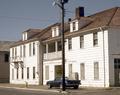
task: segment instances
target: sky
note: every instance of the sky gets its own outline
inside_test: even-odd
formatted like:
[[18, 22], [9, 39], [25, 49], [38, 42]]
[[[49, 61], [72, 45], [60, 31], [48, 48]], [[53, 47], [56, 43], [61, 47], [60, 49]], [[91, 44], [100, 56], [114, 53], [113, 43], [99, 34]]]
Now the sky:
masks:
[[[0, 0], [0, 41], [16, 41], [21, 39], [22, 37], [22, 32], [32, 28], [33, 29], [42, 29], [48, 26], [57, 22], [60, 22], [60, 8], [57, 6], [53, 6], [53, 4], [54, 0]], [[65, 16], [65, 20], [67, 20], [69, 18], [74, 18], [75, 14], [75, 8], [82, 6], [85, 8], [85, 16], [87, 16], [104, 10], [115, 7], [120, 7], [120, 0], [69, 0], [69, 1], [65, 6], [66, 11]]]

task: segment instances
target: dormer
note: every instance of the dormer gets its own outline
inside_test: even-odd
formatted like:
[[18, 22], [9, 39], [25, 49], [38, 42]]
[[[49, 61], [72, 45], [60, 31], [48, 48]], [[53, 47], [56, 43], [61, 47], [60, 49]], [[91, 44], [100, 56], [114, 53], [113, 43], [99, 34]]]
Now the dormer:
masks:
[[27, 40], [27, 32], [23, 32], [22, 35], [22, 37], [23, 41]]
[[28, 30], [23, 32], [22, 35], [22, 40], [24, 41], [29, 39], [33, 37], [32, 36], [36, 34], [42, 30], [38, 29], [28, 29]]
[[60, 31], [59, 26], [54, 26], [56, 27], [52, 27], [51, 31], [52, 29], [52, 37], [56, 37], [59, 36]]
[[79, 29], [79, 21], [80, 17], [84, 17], [84, 7], [78, 7], [77, 9], [76, 7], [75, 14], [75, 19], [70, 22], [70, 32], [78, 31]]

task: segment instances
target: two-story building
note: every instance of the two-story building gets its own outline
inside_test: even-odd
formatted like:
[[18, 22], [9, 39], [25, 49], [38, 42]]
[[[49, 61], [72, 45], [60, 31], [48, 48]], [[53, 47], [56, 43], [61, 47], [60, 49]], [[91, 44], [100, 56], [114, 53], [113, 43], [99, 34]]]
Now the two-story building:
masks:
[[10, 64], [9, 60], [9, 56], [10, 52], [9, 49], [10, 45], [11, 45], [15, 42], [9, 41], [0, 41], [0, 83], [8, 83], [9, 81], [9, 72], [10, 74], [9, 69], [9, 62]]
[[[107, 87], [120, 84], [120, 51], [120, 36], [120, 8], [118, 7], [117, 7], [100, 12], [89, 16], [84, 16], [84, 7], [80, 7], [76, 9], [76, 15], [75, 19], [69, 20], [69, 31], [65, 31], [65, 76], [66, 76], [73, 79], [80, 79], [81, 81], [81, 86], [102, 87]], [[60, 39], [57, 34], [58, 34], [59, 26], [55, 26], [51, 31], [52, 34], [50, 38], [42, 42], [45, 43], [46, 50], [44, 54], [43, 65], [43, 76], [44, 80], [43, 83], [46, 84], [46, 81], [51, 80], [55, 79], [54, 78], [62, 75], [62, 65], [61, 50], [61, 46], [59, 41]]]
[[[117, 7], [100, 12], [89, 16], [84, 16], [84, 7], [80, 7], [76, 9], [75, 19], [69, 19], [69, 21], [65, 23], [65, 29], [64, 34], [65, 32], [65, 76], [66, 76], [72, 79], [77, 79], [81, 80], [81, 86], [94, 87], [106, 87], [118, 85], [120, 84], [120, 40], [120, 8], [118, 7]], [[61, 42], [61, 30], [60, 25], [61, 24], [57, 23], [37, 32], [35, 32], [35, 30], [28, 30], [28, 31], [23, 32], [23, 40], [20, 41], [13, 45], [10, 50], [11, 54], [10, 53], [11, 58], [10, 71], [10, 83], [21, 84], [28, 82], [28, 84], [43, 84], [45, 85], [48, 80], [52, 80], [56, 77], [58, 77], [62, 75], [62, 65]], [[31, 31], [32, 33], [28, 34]], [[33, 35], [33, 31], [35, 34]]]

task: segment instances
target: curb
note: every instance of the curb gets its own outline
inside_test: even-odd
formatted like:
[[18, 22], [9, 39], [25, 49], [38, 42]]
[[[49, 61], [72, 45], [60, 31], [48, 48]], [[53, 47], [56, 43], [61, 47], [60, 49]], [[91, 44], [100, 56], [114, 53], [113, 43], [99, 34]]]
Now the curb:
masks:
[[28, 88], [15, 87], [11, 87], [7, 86], [9, 87], [4, 86], [0, 86], [0, 88], [10, 88], [20, 90], [30, 90], [37, 91], [41, 91], [46, 92], [46, 91], [51, 92], [55, 92], [56, 93], [61, 91], [55, 90], [50, 90], [44, 89], [40, 89]]

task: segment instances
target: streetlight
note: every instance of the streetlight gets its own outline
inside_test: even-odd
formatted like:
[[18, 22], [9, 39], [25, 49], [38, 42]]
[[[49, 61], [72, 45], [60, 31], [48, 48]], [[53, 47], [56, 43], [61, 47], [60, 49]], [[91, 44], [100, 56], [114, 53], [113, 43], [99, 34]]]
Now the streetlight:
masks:
[[65, 83], [65, 54], [64, 41], [65, 43], [64, 38], [64, 11], [65, 13], [64, 4], [69, 2], [67, 1], [69, 0], [57, 0], [57, 3], [56, 0], [53, 4], [58, 6], [59, 8], [60, 6], [61, 12], [61, 37], [62, 51], [62, 91], [65, 91], [66, 90]]

